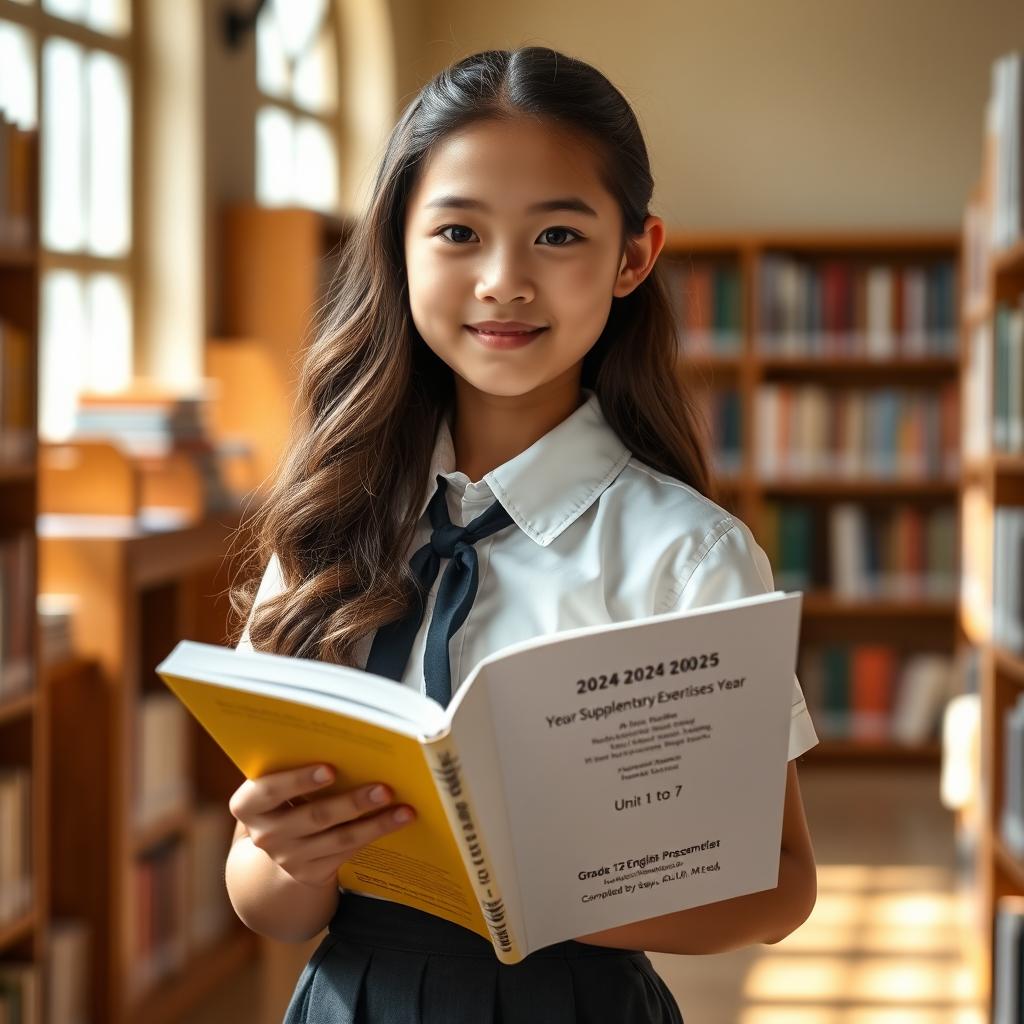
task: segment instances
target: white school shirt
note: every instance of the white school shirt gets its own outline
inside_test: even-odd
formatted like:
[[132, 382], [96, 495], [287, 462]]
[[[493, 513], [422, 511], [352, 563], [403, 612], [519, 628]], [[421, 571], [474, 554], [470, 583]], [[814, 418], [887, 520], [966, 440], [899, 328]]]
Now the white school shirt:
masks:
[[[429, 541], [431, 526], [426, 511], [440, 473], [448, 482], [446, 494], [452, 522], [463, 527], [498, 499], [515, 523], [474, 544], [479, 564], [478, 590], [469, 615], [449, 644], [453, 695], [481, 658], [509, 644], [578, 627], [620, 621], [714, 604], [775, 589], [769, 560], [744, 523], [683, 482], [638, 460], [627, 448], [604, 417], [597, 393], [584, 387], [585, 401], [570, 415], [524, 451], [474, 482], [456, 468], [449, 421], [443, 419], [437, 434], [428, 484], [420, 505], [420, 522], [407, 556]], [[794, 674], [788, 756], [791, 761], [819, 743], [798, 680]], [[444, 560], [431, 592], [401, 683], [424, 692], [423, 653], [437, 588], [448, 560]], [[276, 555], [267, 564], [253, 607], [282, 590], [283, 583]], [[360, 639], [353, 656], [357, 667], [365, 668], [374, 633]], [[247, 624], [237, 649], [252, 651]]]

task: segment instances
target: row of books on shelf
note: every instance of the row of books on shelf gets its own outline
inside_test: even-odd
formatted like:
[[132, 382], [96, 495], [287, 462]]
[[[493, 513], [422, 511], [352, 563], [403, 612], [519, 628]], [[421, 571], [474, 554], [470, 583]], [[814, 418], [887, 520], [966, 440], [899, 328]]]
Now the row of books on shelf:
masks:
[[0, 114], [0, 247], [15, 249], [28, 247], [33, 241], [35, 183], [37, 178], [37, 158], [36, 133], [21, 129], [9, 122]]
[[992, 1012], [991, 1021], [995, 1024], [1019, 1024], [1024, 1018], [1024, 896], [1014, 895], [997, 896], [996, 905], [993, 957], [994, 980], [992, 998]]
[[90, 984], [92, 949], [91, 930], [87, 922], [79, 918], [57, 917], [51, 922], [48, 932], [49, 963], [47, 969], [47, 1024], [90, 1024]]
[[947, 258], [919, 264], [891, 264], [830, 259], [814, 260], [772, 253], [763, 255], [760, 262], [758, 347], [762, 353], [782, 356], [867, 358], [883, 360], [956, 355], [958, 342], [956, 276], [954, 263]]
[[[37, 964], [29, 962], [7, 961], [0, 963], [0, 1024], [33, 1024], [42, 1019], [41, 1015], [43, 1003], [41, 977], [42, 972]], [[57, 1024], [57, 1018], [49, 1015], [47, 1024]]]
[[803, 647], [799, 657], [797, 673], [812, 719], [821, 738], [917, 745], [937, 739], [945, 704], [953, 694], [955, 676], [952, 657], [938, 652], [903, 652], [888, 644], [861, 643], [852, 645], [828, 644]]
[[1024, 655], [1024, 507], [996, 506], [992, 523], [994, 535], [992, 639], [994, 643], [1016, 654]]
[[[88, 924], [80, 919], [59, 917], [51, 920], [47, 934], [47, 960], [44, 967], [34, 962], [10, 960], [0, 962], [0, 1024], [67, 1024], [92, 1024], [89, 1002], [89, 985], [91, 942]], [[46, 997], [43, 1001], [43, 979], [45, 975]]]
[[1019, 536], [1020, 522], [1024, 512], [1021, 507], [993, 503], [983, 484], [974, 483], [964, 488], [960, 503], [961, 515], [960, 543], [961, 549], [960, 607], [965, 628], [973, 640], [989, 640], [1018, 653], [1024, 653], [1015, 643], [1021, 632], [1021, 603], [1019, 593], [1023, 562], [1019, 544], [1015, 548], [1012, 537]]
[[22, 531], [14, 535], [0, 539], [0, 701], [28, 690], [33, 684], [33, 619], [35, 576], [35, 538], [31, 531]]
[[0, 464], [21, 464], [32, 461], [36, 435], [31, 399], [33, 372], [32, 366], [33, 352], [28, 334], [8, 321], [0, 319]]
[[[756, 347], [763, 356], [838, 357], [887, 360], [956, 356], [958, 343], [956, 267], [948, 257], [916, 263], [797, 257], [781, 253], [764, 253], [758, 267], [759, 302]], [[683, 350], [689, 357], [734, 356], [742, 349], [742, 284], [739, 264], [719, 261], [684, 262], [678, 258], [670, 263], [669, 284], [675, 303]]]
[[1024, 52], [1011, 52], [1000, 57], [992, 63], [990, 96], [986, 107], [985, 138], [987, 156], [991, 163], [991, 202], [989, 236], [992, 247], [997, 250], [1014, 245], [1024, 237], [1024, 205], [1021, 194], [1024, 181], [1024, 165], [1020, 159], [1024, 146]]
[[214, 945], [230, 927], [234, 915], [223, 884], [224, 863], [230, 846], [233, 821], [225, 804], [202, 805], [193, 812], [183, 837], [170, 839], [153, 848], [134, 862], [133, 890], [135, 894], [134, 945], [136, 956], [132, 986], [137, 996], [181, 968], [191, 956]]
[[700, 412], [709, 428], [712, 439], [711, 449], [716, 472], [721, 475], [735, 475], [741, 470], [743, 455], [742, 420], [742, 397], [736, 389], [730, 388], [700, 389], [695, 396]]
[[972, 325], [968, 339], [968, 358], [964, 373], [963, 393], [964, 407], [964, 453], [969, 458], [982, 458], [993, 452], [1008, 454], [1024, 454], [1024, 298], [1017, 309], [1001, 303], [997, 306], [993, 321], [985, 320]]
[[715, 261], [686, 262], [676, 259], [666, 264], [669, 268], [669, 286], [676, 305], [676, 315], [681, 335], [681, 348], [688, 357], [730, 356], [738, 354], [742, 346], [742, 285], [738, 264]]
[[775, 570], [776, 585], [783, 589], [824, 589], [843, 599], [941, 600], [954, 598], [958, 584], [956, 510], [948, 506], [920, 507], [909, 502], [878, 508], [851, 502], [838, 502], [825, 509], [800, 502], [765, 502], [758, 537]]
[[769, 384], [759, 387], [755, 400], [756, 456], [759, 473], [766, 478], [806, 478], [954, 480], [959, 467], [958, 386], [953, 381], [936, 390], [886, 387], [867, 389], [842, 387], [828, 388], [815, 384]]
[[31, 908], [31, 823], [31, 778], [29, 769], [24, 766], [10, 766], [0, 769], [0, 925], [14, 921]]
[[137, 704], [136, 739], [135, 803], [136, 825], [143, 828], [188, 806], [191, 798], [189, 762], [189, 716], [179, 701], [168, 693], [155, 692], [144, 694]]

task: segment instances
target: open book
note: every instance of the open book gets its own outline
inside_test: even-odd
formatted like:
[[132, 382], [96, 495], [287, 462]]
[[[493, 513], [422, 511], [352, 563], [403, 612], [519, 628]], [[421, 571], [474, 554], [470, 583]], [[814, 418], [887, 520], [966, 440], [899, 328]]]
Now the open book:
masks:
[[156, 670], [247, 778], [322, 761], [336, 766], [336, 791], [381, 780], [418, 813], [415, 821], [367, 846], [339, 869], [339, 884], [349, 890], [385, 897], [452, 921], [489, 939], [502, 963], [516, 963], [538, 948], [608, 928], [777, 886], [801, 595], [773, 592], [694, 610], [560, 632], [506, 647], [479, 662], [447, 707], [389, 679], [328, 663], [182, 641]]

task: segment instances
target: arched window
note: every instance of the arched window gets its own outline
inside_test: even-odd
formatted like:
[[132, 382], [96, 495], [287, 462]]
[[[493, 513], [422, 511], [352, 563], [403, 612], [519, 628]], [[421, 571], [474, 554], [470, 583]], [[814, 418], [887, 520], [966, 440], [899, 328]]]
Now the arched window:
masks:
[[338, 100], [338, 33], [334, 0], [267, 0], [258, 16], [256, 28], [257, 81], [261, 102], [256, 117], [256, 201], [268, 206], [304, 206], [332, 214], [339, 213]]
[[22, 127], [39, 128], [41, 145], [40, 308], [40, 380], [39, 429], [44, 439], [61, 439], [71, 433], [78, 395], [84, 390], [117, 391], [131, 379], [133, 362], [132, 112], [131, 108], [132, 52], [131, 0], [0, 0], [0, 111]]

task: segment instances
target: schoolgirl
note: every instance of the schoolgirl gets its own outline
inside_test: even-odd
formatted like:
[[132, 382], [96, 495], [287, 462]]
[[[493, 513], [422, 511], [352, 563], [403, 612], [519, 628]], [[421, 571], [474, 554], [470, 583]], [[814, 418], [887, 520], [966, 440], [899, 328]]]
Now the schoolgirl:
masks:
[[[270, 497], [257, 514], [259, 573], [235, 594], [244, 647], [365, 667], [446, 702], [481, 658], [506, 644], [561, 630], [700, 606], [772, 589], [771, 567], [746, 525], [713, 502], [700, 421], [677, 369], [674, 309], [656, 263], [664, 242], [664, 224], [649, 212], [653, 183], [643, 137], [627, 100], [595, 67], [549, 48], [475, 53], [441, 72], [408, 105], [388, 141], [366, 212], [344, 250], [330, 307], [306, 356], [300, 387], [300, 422]], [[805, 920], [815, 901], [815, 868], [793, 760], [818, 741], [795, 678], [779, 887], [538, 949], [518, 965], [502, 965], [485, 939], [459, 926], [388, 900], [338, 890], [335, 870], [362, 846], [399, 827], [390, 791], [376, 804], [369, 788], [316, 798], [333, 776], [311, 765], [244, 782], [229, 803], [238, 823], [225, 874], [235, 911], [255, 931], [296, 942], [330, 929], [299, 978], [285, 1024], [488, 1024], [682, 1022], [680, 1008], [643, 950], [697, 955], [779, 940]]]

